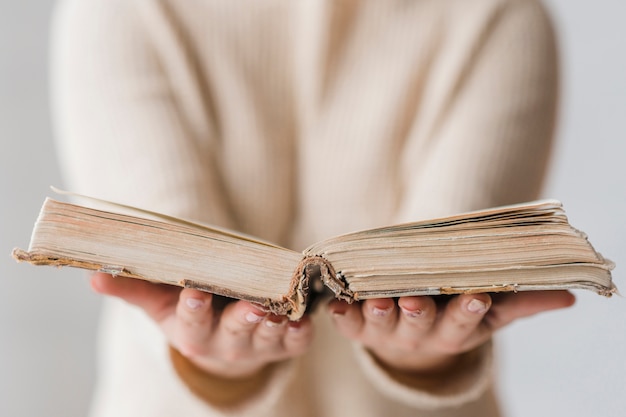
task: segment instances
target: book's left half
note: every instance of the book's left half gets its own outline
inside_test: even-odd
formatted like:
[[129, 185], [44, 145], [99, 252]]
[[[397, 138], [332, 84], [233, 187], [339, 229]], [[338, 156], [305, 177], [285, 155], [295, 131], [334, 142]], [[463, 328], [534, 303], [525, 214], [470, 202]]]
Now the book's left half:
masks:
[[160, 283], [195, 288], [228, 297], [247, 300], [261, 305], [274, 312], [289, 314], [304, 307], [305, 300], [298, 291], [299, 277], [302, 273], [297, 271], [304, 256], [300, 253], [231, 232], [164, 216], [156, 219], [85, 207], [48, 198], [44, 203], [35, 225], [28, 250], [15, 249], [12, 254], [17, 260], [39, 265], [71, 266]]

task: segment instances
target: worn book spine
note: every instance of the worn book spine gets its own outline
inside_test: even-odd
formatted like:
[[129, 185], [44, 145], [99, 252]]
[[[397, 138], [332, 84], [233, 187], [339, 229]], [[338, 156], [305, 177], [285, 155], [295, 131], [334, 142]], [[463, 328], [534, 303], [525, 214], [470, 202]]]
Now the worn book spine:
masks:
[[218, 294], [231, 298], [244, 299], [256, 303], [264, 309], [278, 315], [286, 315], [292, 320], [296, 320], [302, 317], [306, 311], [312, 310], [325, 293], [331, 292], [335, 298], [351, 303], [355, 300], [353, 292], [348, 288], [347, 284], [340, 274], [336, 273], [331, 263], [320, 256], [308, 256], [303, 258], [296, 268], [291, 279], [289, 292], [280, 300], [262, 299], [252, 299], [246, 295], [230, 291], [226, 291], [222, 288], [216, 287], [206, 283], [190, 280], [183, 280], [179, 284], [185, 287]]

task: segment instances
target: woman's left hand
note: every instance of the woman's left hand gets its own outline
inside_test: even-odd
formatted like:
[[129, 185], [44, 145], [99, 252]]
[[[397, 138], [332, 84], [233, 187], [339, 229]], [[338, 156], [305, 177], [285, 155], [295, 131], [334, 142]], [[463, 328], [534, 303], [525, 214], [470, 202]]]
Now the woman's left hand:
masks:
[[361, 343], [379, 360], [388, 367], [403, 372], [427, 374], [443, 372], [453, 367], [460, 355], [476, 348], [488, 341], [495, 331], [518, 319], [542, 312], [571, 306], [576, 299], [569, 291], [534, 291], [530, 292], [490, 294], [464, 294], [445, 299], [441, 297], [420, 296], [402, 297], [398, 299], [373, 299], [351, 304], [336, 300], [331, 301], [328, 307], [338, 329], [344, 336]]

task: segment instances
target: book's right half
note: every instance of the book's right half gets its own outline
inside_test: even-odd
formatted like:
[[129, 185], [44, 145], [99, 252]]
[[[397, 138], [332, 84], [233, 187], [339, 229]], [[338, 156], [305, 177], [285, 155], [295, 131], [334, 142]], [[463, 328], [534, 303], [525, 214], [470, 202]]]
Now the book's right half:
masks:
[[585, 234], [570, 225], [560, 202], [553, 200], [544, 200], [531, 203], [497, 208], [428, 221], [410, 223], [357, 232], [332, 238], [309, 247], [304, 254], [308, 256], [320, 256], [332, 264], [338, 280], [343, 281], [355, 299], [413, 295], [427, 295], [481, 292], [520, 291], [551, 289], [587, 289], [609, 296], [616, 291], [611, 274], [614, 264], [600, 255], [590, 243]]

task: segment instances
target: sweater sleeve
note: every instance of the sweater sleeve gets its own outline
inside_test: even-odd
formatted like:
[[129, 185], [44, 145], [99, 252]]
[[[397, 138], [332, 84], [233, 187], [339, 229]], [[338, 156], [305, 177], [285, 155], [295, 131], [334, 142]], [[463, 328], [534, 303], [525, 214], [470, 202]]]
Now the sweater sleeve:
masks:
[[387, 396], [416, 409], [433, 411], [438, 410], [454, 409], [468, 404], [486, 402], [482, 406], [482, 410], [493, 410], [487, 415], [497, 415], [497, 408], [486, 394], [489, 390], [492, 382], [493, 364], [492, 342], [488, 343], [474, 350], [461, 355], [454, 370], [441, 374], [423, 376], [400, 373], [385, 366], [370, 353], [360, 345], [354, 345], [355, 356], [364, 373], [380, 392]]
[[[209, 106], [192, 69], [191, 59], [173, 27], [166, 24], [167, 12], [155, 2], [108, 1], [67, 1], [60, 4], [54, 20], [52, 63], [53, 105], [59, 156], [67, 185], [72, 191], [236, 229], [220, 173], [218, 141]], [[209, 375], [202, 376], [181, 357], [174, 354], [171, 369], [167, 366], [171, 359], [166, 340], [146, 317], [116, 303], [115, 314], [108, 308], [103, 313], [107, 323], [105, 364], [100, 367], [100, 390], [95, 413], [111, 411], [119, 416], [130, 410], [141, 408], [141, 400], [132, 401], [127, 381], [133, 380], [153, 390], [152, 408], [160, 404], [166, 409], [183, 399], [180, 410], [192, 410], [189, 415], [249, 415], [265, 415], [257, 409], [271, 410], [288, 380], [291, 364], [287, 362], [276, 365], [252, 381], [230, 383], [227, 408], [220, 404], [208, 404], [192, 397], [191, 392], [208, 401], [215, 397], [202, 395], [206, 390], [197, 390], [199, 378], [206, 387], [223, 385], [223, 380], [212, 384]], [[178, 376], [189, 390], [185, 394], [173, 380]], [[171, 392], [180, 392], [178, 400], [171, 399]], [[152, 328], [148, 337], [143, 337], [146, 327]], [[130, 376], [143, 372], [142, 380]]]
[[[486, 16], [479, 27], [458, 29], [464, 40], [455, 39], [460, 43], [467, 42], [467, 55], [442, 55], [433, 68], [440, 71], [431, 81], [442, 88], [424, 105], [431, 107], [423, 110], [420, 129], [414, 131], [404, 155], [405, 192], [396, 221], [401, 222], [419, 218], [428, 218], [535, 199], [539, 195], [549, 160], [555, 124], [557, 99], [557, 52], [551, 22], [540, 4], [533, 1], [508, 1]], [[401, 378], [390, 373], [362, 348], [356, 347], [357, 355], [366, 375], [381, 391], [399, 401], [419, 407], [452, 407], [480, 398], [492, 384], [492, 351], [490, 344], [473, 353], [457, 373], [445, 376], [445, 383]], [[421, 164], [412, 164], [412, 158], [419, 159]]]
[[59, 157], [65, 181], [72, 190], [183, 217], [188, 217], [227, 227], [237, 227], [229, 211], [229, 202], [220, 173], [219, 144], [207, 99], [192, 69], [191, 59], [178, 34], [172, 26], [167, 24], [167, 11], [162, 7], [151, 6], [152, 2], [98, 1], [69, 1], [59, 3], [54, 19], [52, 53], [52, 107]]
[[[295, 377], [297, 366], [290, 362], [279, 363], [268, 368], [265, 373], [250, 381], [222, 381], [193, 369], [188, 362], [172, 351], [158, 326], [141, 310], [116, 299], [106, 299], [99, 329], [100, 349], [97, 367], [98, 377], [90, 414], [93, 417], [169, 416], [182, 414], [186, 416], [195, 417], [258, 416], [290, 415], [274, 413], [284, 396], [284, 392]], [[169, 361], [170, 355], [175, 357]]]

